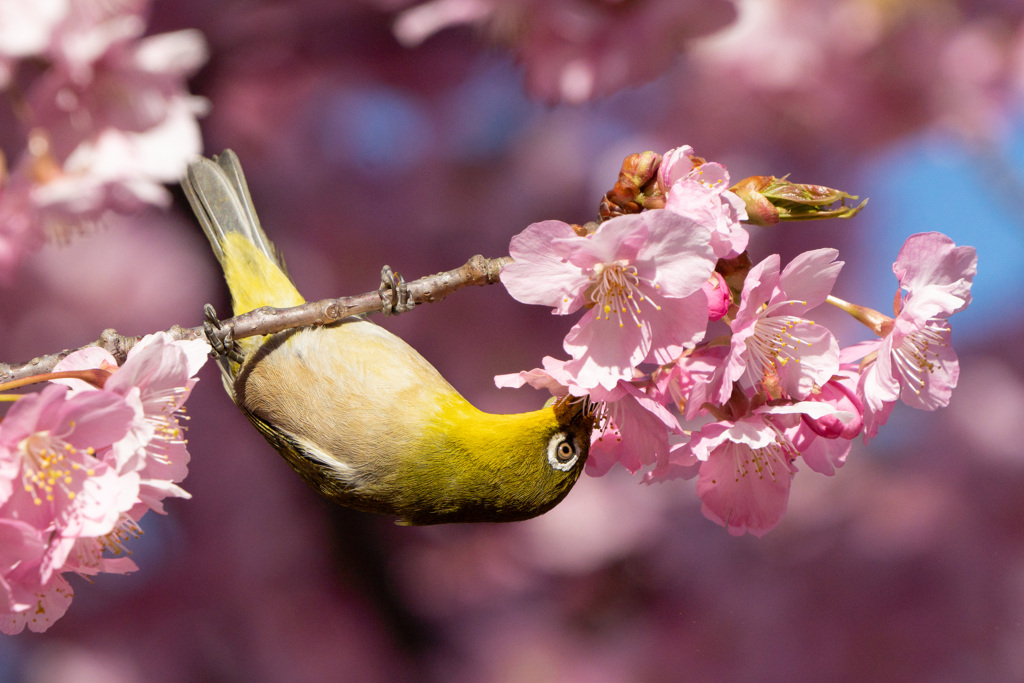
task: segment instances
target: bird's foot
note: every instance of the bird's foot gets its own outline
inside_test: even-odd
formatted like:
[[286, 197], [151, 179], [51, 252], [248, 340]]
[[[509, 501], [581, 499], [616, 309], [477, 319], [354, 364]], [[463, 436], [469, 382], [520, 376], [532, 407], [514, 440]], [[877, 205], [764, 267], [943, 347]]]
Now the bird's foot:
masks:
[[401, 276], [392, 270], [389, 266], [385, 265], [381, 272], [381, 285], [378, 291], [382, 304], [382, 312], [386, 315], [396, 315], [412, 310], [416, 304], [411, 300], [407, 284]]
[[230, 329], [225, 335], [218, 332], [224, 328], [217, 316], [215, 310], [211, 304], [207, 303], [204, 307], [205, 320], [203, 325], [206, 338], [211, 346], [211, 355], [214, 359], [225, 357], [237, 363], [242, 364], [244, 359], [237, 342], [232, 339]]

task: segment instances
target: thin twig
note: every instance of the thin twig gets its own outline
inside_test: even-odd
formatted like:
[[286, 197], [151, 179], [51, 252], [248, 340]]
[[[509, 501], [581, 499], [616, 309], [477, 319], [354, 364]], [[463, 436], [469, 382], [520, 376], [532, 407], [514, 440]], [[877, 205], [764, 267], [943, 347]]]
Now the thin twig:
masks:
[[[264, 307], [221, 321], [221, 328], [214, 333], [223, 340], [230, 334], [232, 339], [269, 334], [297, 327], [329, 324], [351, 316], [390, 310], [394, 304], [392, 290], [377, 290], [358, 295], [310, 302], [296, 307], [279, 309]], [[410, 302], [420, 304], [437, 302], [458, 289], [474, 285], [482, 286], [497, 283], [501, 268], [512, 261], [510, 257], [489, 259], [477, 254], [459, 268], [423, 277], [407, 284]], [[57, 353], [38, 357], [27, 362], [10, 364], [0, 363], [0, 383], [51, 372], [59, 361], [77, 349], [68, 349]], [[113, 355], [119, 364], [123, 364], [128, 352], [141, 337], [120, 335], [113, 329], [105, 329], [99, 339], [79, 348], [97, 347], [104, 348]], [[205, 338], [204, 326], [187, 328], [175, 325], [165, 331], [177, 340]]]

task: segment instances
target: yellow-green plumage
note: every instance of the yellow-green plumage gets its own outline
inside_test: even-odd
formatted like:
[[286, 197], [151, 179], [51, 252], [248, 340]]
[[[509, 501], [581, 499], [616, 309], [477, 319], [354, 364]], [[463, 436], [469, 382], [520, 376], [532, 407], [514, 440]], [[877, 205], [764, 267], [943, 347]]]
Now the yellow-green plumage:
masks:
[[302, 304], [305, 300], [276, 262], [272, 261], [241, 233], [233, 232], [225, 235], [220, 243], [224, 255], [222, 264], [226, 281], [232, 294], [233, 306], [236, 315], [263, 306], [290, 307]]
[[[557, 504], [576, 481], [588, 454], [592, 422], [583, 405], [562, 401], [533, 412], [513, 415], [495, 415], [481, 412], [462, 397], [422, 356], [398, 337], [362, 318], [351, 318], [332, 325], [299, 329], [240, 341], [246, 360], [240, 365], [221, 359], [228, 393], [265, 437], [314, 488], [339, 503], [363, 510], [400, 516], [402, 523], [419, 524], [472, 521], [511, 521], [537, 516]], [[237, 158], [228, 150], [214, 161], [203, 159], [192, 165], [183, 186], [225, 273], [236, 315], [263, 306], [288, 307], [304, 301], [285, 273], [276, 252], [258, 224]]]

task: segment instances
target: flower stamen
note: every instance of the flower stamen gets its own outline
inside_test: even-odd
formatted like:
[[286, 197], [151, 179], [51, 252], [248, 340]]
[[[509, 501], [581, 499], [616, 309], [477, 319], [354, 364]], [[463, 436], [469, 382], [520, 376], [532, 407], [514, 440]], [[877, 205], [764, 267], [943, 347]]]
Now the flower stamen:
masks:
[[920, 395], [926, 384], [927, 376], [936, 370], [939, 353], [932, 348], [948, 346], [950, 328], [947, 321], [934, 319], [929, 321], [920, 329], [906, 336], [898, 348], [893, 349], [894, 368], [906, 379], [906, 384], [914, 393]]
[[779, 316], [777, 317], [763, 317], [756, 322], [754, 334], [744, 341], [751, 357], [751, 362], [748, 366], [755, 377], [760, 377], [766, 372], [773, 374], [791, 360], [795, 363], [800, 363], [799, 346], [811, 347], [811, 343], [792, 334], [792, 328], [801, 323], [814, 323], [794, 316]]
[[646, 285], [652, 289], [657, 289], [656, 285], [639, 277], [636, 267], [625, 260], [620, 260], [610, 263], [599, 263], [594, 266], [591, 284], [587, 291], [588, 300], [599, 309], [598, 319], [608, 320], [615, 315], [620, 327], [624, 327], [624, 313], [640, 328], [642, 315], [641, 303], [646, 302], [660, 311], [661, 307], [641, 291], [641, 284]]
[[[81, 469], [81, 464], [70, 459], [80, 453], [75, 447], [46, 431], [36, 433], [26, 438], [18, 445], [23, 456], [22, 483], [25, 491], [31, 494], [35, 505], [42, 505], [44, 501], [53, 502], [56, 494], [62, 492], [70, 500], [75, 498], [75, 492], [68, 487], [73, 481], [72, 473]], [[82, 456], [89, 456], [81, 451]]]

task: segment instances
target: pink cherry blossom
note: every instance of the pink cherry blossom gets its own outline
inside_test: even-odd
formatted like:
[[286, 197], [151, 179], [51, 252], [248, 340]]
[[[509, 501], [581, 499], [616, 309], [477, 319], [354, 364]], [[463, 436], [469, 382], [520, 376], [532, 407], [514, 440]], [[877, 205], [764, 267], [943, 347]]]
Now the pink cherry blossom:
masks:
[[741, 535], [747, 531], [759, 536], [776, 526], [786, 509], [792, 477], [797, 470], [793, 463], [797, 452], [758, 414], [732, 423], [719, 422], [706, 425], [691, 441], [688, 448], [701, 462], [696, 491], [702, 502], [702, 511], [705, 516], [727, 528], [731, 535]]
[[123, 501], [126, 493], [138, 493], [138, 480], [121, 480], [102, 459], [103, 452], [124, 437], [131, 421], [132, 411], [119, 396], [97, 392], [66, 398], [66, 387], [48, 386], [41, 393], [25, 395], [11, 407], [0, 426], [0, 462], [7, 461], [2, 471], [11, 472], [10, 461], [17, 463], [10, 494], [0, 502], [0, 516], [23, 520], [45, 530], [56, 524], [72, 533], [94, 536], [110, 532], [120, 513], [128, 509], [110, 505], [110, 501]]
[[825, 382], [838, 370], [839, 351], [837, 342], [828, 330], [800, 316], [825, 301], [843, 264], [835, 259], [838, 252], [833, 249], [820, 249], [799, 255], [779, 274], [779, 255], [770, 256], [750, 270], [745, 280], [738, 311], [731, 323], [732, 334], [729, 354], [712, 380], [706, 399], [723, 405], [732, 393], [732, 383], [742, 379], [746, 386], [777, 386], [786, 397], [801, 399]]
[[860, 354], [870, 354], [863, 365], [858, 392], [864, 403], [865, 438], [872, 438], [887, 420], [895, 402], [900, 399], [914, 408], [933, 410], [947, 405], [959, 375], [958, 357], [951, 344], [948, 316], [965, 308], [971, 301], [970, 288], [978, 266], [974, 247], [957, 247], [950, 238], [940, 233], [918, 233], [907, 239], [893, 267], [904, 294], [898, 295], [895, 304], [895, 318], [882, 325], [882, 339], [858, 345]]
[[38, 393], [24, 395], [9, 410], [0, 427], [0, 471], [6, 483], [0, 490], [0, 519], [3, 523], [3, 533], [15, 536], [13, 551], [19, 561], [0, 560], [8, 613], [0, 616], [0, 630], [6, 633], [18, 632], [26, 626], [33, 630], [44, 630], [66, 610], [72, 591], [59, 572], [85, 570], [80, 553], [71, 554], [87, 538], [86, 545], [112, 533], [139, 496], [139, 477], [137, 473], [118, 474], [105, 458], [127, 433], [134, 412], [121, 397], [109, 392], [86, 392], [70, 397], [68, 388], [51, 384]]
[[646, 465], [666, 465], [669, 458], [669, 434], [683, 434], [677, 419], [657, 398], [647, 394], [628, 382], [620, 381], [612, 392], [599, 388], [592, 394], [592, 399], [601, 403], [601, 426], [592, 434], [592, 444], [585, 470], [590, 476], [600, 476], [606, 473], [616, 464], [620, 464], [631, 473], [635, 473]]
[[793, 456], [775, 441], [752, 438], [747, 443], [738, 436], [735, 440], [723, 438], [710, 455], [708, 461], [700, 466], [696, 488], [702, 503], [702, 513], [711, 520], [727, 528], [731, 535], [741, 535], [747, 532], [759, 537], [776, 526], [786, 510], [792, 477], [798, 469], [792, 464]]
[[[206, 361], [209, 347], [204, 340], [175, 341], [163, 331], [143, 338], [129, 351], [125, 364], [110, 376], [102, 390], [123, 397], [136, 413], [129, 433], [111, 453], [118, 473], [137, 472], [141, 478], [139, 505], [131, 514], [137, 520], [148, 508], [163, 513], [162, 499], [168, 496], [188, 498], [189, 494], [175, 484], [186, 478], [189, 456], [177, 416], [196, 381], [194, 376]], [[57, 371], [103, 367], [116, 368], [116, 361], [108, 352], [90, 347], [71, 354], [56, 367]], [[78, 380], [57, 380], [73, 387], [76, 392], [93, 392], [101, 390]]]
[[709, 244], [709, 230], [697, 222], [661, 209], [616, 217], [603, 223], [592, 235], [579, 236], [567, 224], [555, 221], [534, 224], [512, 239], [510, 253], [515, 261], [502, 270], [502, 282], [514, 298], [525, 303], [553, 306], [555, 313], [571, 313], [586, 305], [591, 308], [566, 336], [564, 347], [573, 358], [572, 372], [583, 387], [612, 389], [620, 379], [631, 379], [633, 367], [649, 358], [666, 363], [702, 336], [707, 323], [708, 301], [701, 288], [713, 272], [715, 260]]
[[206, 100], [190, 95], [185, 82], [206, 60], [206, 46], [200, 33], [191, 30], [144, 37], [147, 3], [134, 0], [112, 3], [101, 0], [44, 0], [29, 2], [0, 0], [0, 83], [5, 79], [5, 55], [35, 55], [45, 68], [32, 70], [32, 79], [16, 85], [26, 93], [25, 120], [27, 139], [22, 155], [12, 163], [0, 199], [0, 269], [5, 272], [44, 237], [61, 238], [103, 222], [109, 212], [131, 213], [150, 205], [168, 206], [171, 196], [163, 184], [177, 181], [202, 147], [197, 117], [206, 111]]
[[38, 186], [33, 199], [43, 207], [65, 207], [69, 212], [98, 214], [108, 207], [125, 213], [148, 204], [167, 205], [171, 197], [162, 184], [176, 181], [184, 172], [186, 163], [202, 150], [196, 115], [205, 112], [205, 101], [189, 94], [184, 81], [206, 61], [206, 48], [201, 35], [192, 30], [144, 37], [143, 5], [101, 3], [94, 0], [76, 0], [66, 21], [58, 26], [48, 51], [53, 64], [33, 86], [30, 95], [36, 126], [46, 130], [47, 155], [51, 155], [58, 172], [49, 174]]
[[67, 609], [72, 594], [62, 574], [69, 571], [84, 575], [131, 572], [137, 567], [124, 553], [126, 540], [141, 534], [136, 522], [149, 508], [163, 513], [162, 499], [168, 496], [189, 497], [177, 484], [187, 473], [188, 456], [177, 415], [195, 382], [194, 375], [206, 360], [207, 344], [201, 340], [175, 341], [165, 333], [157, 333], [137, 342], [120, 369], [108, 352], [91, 347], [71, 354], [56, 367], [57, 371], [98, 368], [111, 373], [101, 389], [80, 380], [65, 379], [17, 400], [0, 425], [0, 535], [14, 538], [8, 555], [0, 554], [0, 573], [8, 613], [0, 616], [0, 630], [11, 634], [25, 628], [44, 630]]
[[731, 535], [741, 535], [747, 532], [759, 537], [776, 526], [786, 510], [792, 477], [797, 471], [795, 460], [802, 452], [791, 440], [800, 423], [799, 416], [805, 414], [817, 420], [829, 415], [844, 421], [853, 416], [823, 402], [801, 402], [796, 404], [755, 408], [751, 413], [734, 421], [723, 421], [707, 424], [694, 436], [686, 447], [673, 453], [673, 459], [683, 466], [691, 465], [694, 455], [700, 462], [697, 489], [705, 516], [727, 528]]
[[739, 196], [729, 190], [730, 184], [729, 173], [723, 165], [712, 162], [695, 163], [692, 159], [693, 151], [688, 145], [668, 151], [664, 156], [658, 172], [657, 180], [659, 188], [666, 196], [665, 209], [691, 218], [708, 227], [712, 231], [711, 244], [717, 258], [733, 258], [746, 249], [750, 235], [739, 222], [747, 219], [745, 203]]

